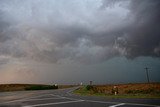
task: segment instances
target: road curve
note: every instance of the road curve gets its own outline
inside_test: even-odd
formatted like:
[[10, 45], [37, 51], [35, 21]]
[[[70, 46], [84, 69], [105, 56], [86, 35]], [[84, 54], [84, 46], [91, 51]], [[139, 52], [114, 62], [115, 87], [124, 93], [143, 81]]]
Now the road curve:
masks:
[[72, 91], [76, 89], [78, 87], [73, 87], [75, 88], [60, 89], [56, 90], [52, 90], [34, 91], [25, 91], [7, 92], [0, 92], [0, 107], [160, 107], [160, 99], [127, 99], [115, 98], [113, 99], [104, 97], [88, 96], [84, 96], [76, 95], [72, 94]]

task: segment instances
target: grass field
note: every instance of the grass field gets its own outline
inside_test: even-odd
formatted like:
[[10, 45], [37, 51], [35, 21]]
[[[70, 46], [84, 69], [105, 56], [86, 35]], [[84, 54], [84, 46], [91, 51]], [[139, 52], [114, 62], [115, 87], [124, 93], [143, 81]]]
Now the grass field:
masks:
[[[86, 86], [82, 87], [74, 91], [74, 93], [82, 95], [90, 95], [103, 96], [113, 98], [160, 98], [160, 83], [153, 83], [147, 84], [143, 83], [139, 83], [137, 84], [125, 84], [109, 85], [98, 85], [88, 86], [90, 87]], [[113, 91], [113, 90], [115, 85], [118, 89], [117, 95], [116, 96], [114, 92]]]
[[44, 90], [55, 89], [59, 88], [57, 89], [65, 88], [74, 87], [74, 85], [60, 85], [57, 87], [53, 86], [55, 85], [50, 85], [36, 84], [0, 84], [0, 92], [9, 91], [18, 91], [33, 90]]

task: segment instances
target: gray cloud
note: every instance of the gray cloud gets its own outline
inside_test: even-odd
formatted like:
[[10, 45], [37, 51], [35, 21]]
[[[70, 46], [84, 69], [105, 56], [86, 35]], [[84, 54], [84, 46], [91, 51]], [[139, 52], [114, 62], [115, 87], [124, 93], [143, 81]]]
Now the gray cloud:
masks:
[[37, 1], [27, 0], [29, 1], [17, 0], [9, 1], [0, 1], [0, 56], [5, 55], [17, 58], [24, 58], [38, 61], [62, 63], [69, 60], [71, 62], [93, 63], [102, 62], [114, 57], [120, 56], [124, 56], [129, 58], [133, 58], [141, 56], [148, 56], [159, 57], [160, 53], [160, 26], [158, 18], [160, 17], [159, 8], [160, 3], [159, 0], [142, 0], [138, 1], [132, 0], [128, 1], [122, 0], [116, 1], [118, 0], [110, 1], [111, 0], [94, 1], [90, 0], [86, 1], [67, 1], [59, 0], [61, 1], [47, 0], [43, 1], [39, 0]]
[[[115, 39], [115, 45], [116, 49], [121, 50], [119, 51], [120, 53], [122, 52], [124, 56], [128, 57], [129, 58], [133, 58], [141, 56], [148, 56], [159, 57], [159, 52], [160, 36], [159, 38], [160, 32], [160, 25], [158, 19], [159, 21], [160, 13], [159, 14], [160, 7], [159, 9], [160, 2], [157, 0], [154, 1], [146, 0], [137, 1], [131, 0], [128, 6], [129, 12], [126, 18], [126, 20], [130, 21], [126, 26], [119, 30], [118, 31], [114, 30], [111, 34], [117, 33], [117, 39]], [[121, 5], [121, 3], [127, 2], [129, 1], [121, 0], [115, 0], [113, 1], [103, 1], [104, 4], [101, 6], [108, 8], [114, 8], [114, 7], [116, 4]]]
[[129, 44], [132, 44], [137, 46], [133, 48], [129, 47], [128, 50], [130, 54], [131, 57], [144, 56], [155, 56], [159, 57], [160, 54], [154, 52], [155, 48], [159, 46], [160, 42], [160, 36], [159, 38], [160, 32], [160, 25], [159, 21], [160, 13], [159, 14], [160, 6], [159, 8], [160, 3], [158, 0], [152, 1], [152, 2], [148, 0], [147, 1], [143, 1], [133, 2], [132, 0], [131, 9], [131, 14], [132, 12], [131, 18], [133, 15], [134, 19], [134, 21], [133, 25], [135, 26], [131, 26], [128, 32], [129, 34]]
[[9, 23], [5, 21], [4, 21], [3, 17], [4, 18], [3, 14], [4, 15], [2, 11], [0, 11], [0, 42], [3, 42], [7, 40], [8, 39], [10, 38], [8, 36], [4, 34], [6, 32], [4, 31], [9, 25]]

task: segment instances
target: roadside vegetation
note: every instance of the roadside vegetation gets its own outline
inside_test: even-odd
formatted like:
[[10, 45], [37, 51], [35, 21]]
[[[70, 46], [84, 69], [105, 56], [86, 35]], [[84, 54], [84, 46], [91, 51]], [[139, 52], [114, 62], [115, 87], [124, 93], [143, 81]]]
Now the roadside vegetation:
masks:
[[74, 91], [74, 93], [81, 95], [87, 95], [102, 96], [110, 98], [160, 98], [160, 83], [156, 83], [144, 84], [140, 83], [138, 84], [125, 84], [109, 85], [90, 85], [84, 86]]
[[32, 85], [34, 86], [29, 86], [24, 89], [27, 90], [45, 90], [54, 89], [58, 89], [58, 86], [52, 85]]
[[54, 85], [50, 85], [36, 84], [0, 84], [0, 92], [11, 91], [18, 91], [33, 90], [45, 90], [58, 89], [67, 88], [74, 87], [74, 85], [60, 85], [56, 86]]

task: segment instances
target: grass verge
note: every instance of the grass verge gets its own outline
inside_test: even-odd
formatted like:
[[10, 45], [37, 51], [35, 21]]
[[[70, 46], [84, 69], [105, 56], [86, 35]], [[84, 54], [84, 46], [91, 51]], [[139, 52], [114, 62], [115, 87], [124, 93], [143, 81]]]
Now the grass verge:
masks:
[[102, 92], [103, 93], [96, 92], [91, 89], [88, 90], [85, 85], [84, 87], [82, 87], [78, 89], [73, 92], [75, 94], [86, 96], [100, 96], [108, 98], [151, 98], [156, 99], [154, 98], [158, 99], [157, 98], [159, 99], [160, 97], [160, 93], [152, 94], [144, 94], [142, 90], [142, 93], [128, 93], [130, 94], [126, 93], [114, 95], [112, 94], [106, 94]]

